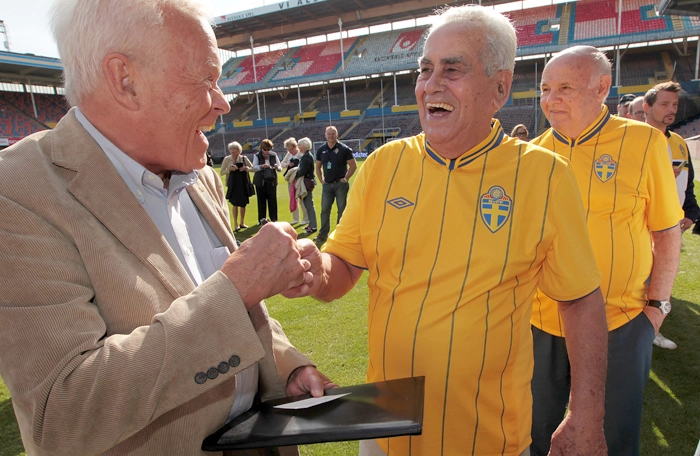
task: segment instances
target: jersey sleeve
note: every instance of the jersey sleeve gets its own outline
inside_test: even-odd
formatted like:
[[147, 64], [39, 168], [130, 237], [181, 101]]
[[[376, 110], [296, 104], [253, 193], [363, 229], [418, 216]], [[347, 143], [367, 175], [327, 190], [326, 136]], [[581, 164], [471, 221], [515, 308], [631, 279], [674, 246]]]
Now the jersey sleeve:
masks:
[[646, 190], [648, 195], [647, 206], [647, 226], [652, 231], [662, 231], [674, 227], [684, 216], [678, 196], [671, 162], [667, 150], [667, 141], [660, 132], [655, 131], [651, 138], [647, 156], [648, 163], [645, 167], [645, 174]]
[[349, 191], [347, 205], [340, 222], [330, 236], [321, 251], [333, 254], [353, 265], [360, 268], [367, 269], [367, 264], [363, 253], [361, 232], [363, 213], [363, 200], [365, 196], [365, 188], [373, 169], [374, 159], [370, 156], [358, 171]]
[[563, 176], [554, 190], [547, 221], [552, 225], [555, 233], [545, 260], [539, 286], [542, 291], [551, 298], [558, 301], [571, 301], [587, 295], [600, 286], [601, 277], [589, 238], [584, 209], [579, 190], [572, 170], [567, 166]]

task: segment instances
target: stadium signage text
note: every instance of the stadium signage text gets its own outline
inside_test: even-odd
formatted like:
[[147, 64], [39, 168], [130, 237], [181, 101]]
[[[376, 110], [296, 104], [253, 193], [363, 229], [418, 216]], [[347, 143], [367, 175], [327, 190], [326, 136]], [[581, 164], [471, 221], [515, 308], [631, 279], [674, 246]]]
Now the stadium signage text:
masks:
[[414, 60], [421, 56], [421, 52], [417, 51], [413, 51], [415, 52], [400, 53], [385, 55], [374, 58], [375, 62], [410, 59]]
[[[288, 8], [290, 8], [292, 6], [303, 6], [303, 5], [316, 3], [320, 0], [299, 0], [295, 1], [289, 1], [278, 3], [279, 9], [282, 10]], [[292, 5], [290, 7], [290, 2]]]
[[217, 17], [213, 20], [217, 24], [221, 24], [263, 15], [297, 7], [323, 2], [327, 0], [290, 0], [276, 3], [257, 8], [252, 9]]

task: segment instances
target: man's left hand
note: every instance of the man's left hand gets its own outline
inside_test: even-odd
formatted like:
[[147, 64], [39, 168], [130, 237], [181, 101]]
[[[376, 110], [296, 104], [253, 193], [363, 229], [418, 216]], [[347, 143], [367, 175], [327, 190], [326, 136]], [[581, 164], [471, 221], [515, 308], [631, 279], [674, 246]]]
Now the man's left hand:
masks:
[[330, 380], [313, 366], [304, 366], [294, 370], [290, 376], [287, 383], [286, 392], [287, 396], [292, 396], [309, 393], [314, 397], [319, 397], [323, 396], [325, 390], [338, 387], [339, 386]]
[[681, 220], [679, 225], [680, 225], [681, 232], [684, 232], [691, 227], [694, 223], [691, 219], [687, 218], [685, 218]]
[[597, 423], [597, 420], [577, 420], [575, 416], [570, 411], [554, 433], [553, 433], [549, 455], [554, 456], [603, 456], [607, 455], [607, 448], [602, 421]]
[[644, 306], [643, 311], [653, 326], [656, 334], [658, 334], [663, 321], [665, 318], [665, 316], [661, 310], [655, 307], [651, 306]]

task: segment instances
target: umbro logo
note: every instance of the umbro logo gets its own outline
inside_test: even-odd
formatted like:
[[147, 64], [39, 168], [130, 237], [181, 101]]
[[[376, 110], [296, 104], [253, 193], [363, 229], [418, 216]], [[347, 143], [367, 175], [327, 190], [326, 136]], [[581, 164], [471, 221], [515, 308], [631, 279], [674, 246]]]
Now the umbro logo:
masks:
[[399, 197], [387, 201], [388, 204], [397, 209], [401, 209], [409, 207], [414, 205], [414, 203], [403, 197]]

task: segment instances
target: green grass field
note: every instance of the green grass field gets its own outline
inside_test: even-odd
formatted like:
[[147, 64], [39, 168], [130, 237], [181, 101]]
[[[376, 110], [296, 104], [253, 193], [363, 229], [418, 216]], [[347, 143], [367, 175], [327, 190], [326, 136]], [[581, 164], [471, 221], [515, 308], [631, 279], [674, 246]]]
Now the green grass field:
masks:
[[[672, 300], [674, 307], [663, 327], [663, 334], [678, 343], [679, 348], [673, 351], [654, 348], [652, 374], [646, 389], [644, 407], [641, 454], [645, 456], [693, 456], [700, 436], [700, 316], [700, 237], [686, 232], [681, 262]], [[318, 364], [319, 369], [341, 386], [364, 382], [367, 359], [367, 293], [366, 278], [362, 277], [357, 287], [342, 299], [330, 304], [321, 303], [309, 298], [293, 300], [277, 297], [267, 300], [270, 314], [281, 322], [291, 341]], [[7, 389], [0, 379], [0, 455], [14, 456], [24, 454]], [[301, 455], [329, 456], [338, 455], [356, 455], [358, 446], [356, 441], [305, 446], [301, 448]], [[278, 187], [279, 221], [292, 221], [288, 209], [289, 200], [286, 184], [282, 181]], [[241, 241], [255, 234], [259, 228], [252, 223], [257, 217], [256, 199], [252, 198], [246, 217], [247, 224], [252, 227], [235, 235]], [[320, 219], [320, 188], [314, 191], [317, 214]], [[331, 217], [332, 227], [336, 216], [334, 212]], [[299, 226], [296, 231], [304, 232]]]

